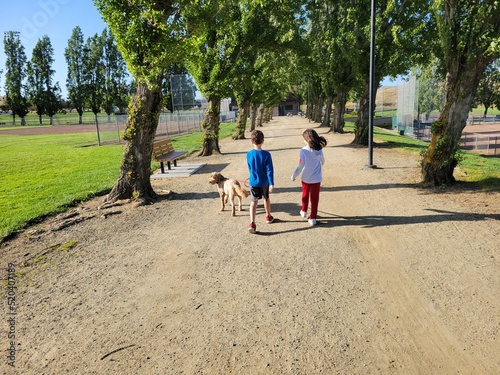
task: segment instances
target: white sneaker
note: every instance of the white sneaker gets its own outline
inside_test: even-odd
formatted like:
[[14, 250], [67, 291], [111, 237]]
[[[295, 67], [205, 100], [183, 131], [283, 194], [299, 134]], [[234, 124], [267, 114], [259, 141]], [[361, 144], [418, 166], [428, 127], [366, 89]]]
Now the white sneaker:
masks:
[[302, 218], [306, 218], [307, 216], [307, 212], [301, 210], [300, 213], [300, 215]]
[[313, 226], [317, 224], [316, 219], [308, 219], [308, 223], [312, 226]]

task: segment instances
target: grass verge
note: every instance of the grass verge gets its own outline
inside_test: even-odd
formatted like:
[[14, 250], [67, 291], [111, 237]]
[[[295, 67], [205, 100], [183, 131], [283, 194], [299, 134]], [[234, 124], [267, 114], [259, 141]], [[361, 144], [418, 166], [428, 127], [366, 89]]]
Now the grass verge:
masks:
[[[54, 135], [4, 135], [0, 135], [1, 139], [0, 150], [0, 174], [2, 182], [0, 186], [0, 242], [12, 233], [47, 216], [63, 211], [75, 204], [106, 193], [113, 187], [119, 175], [123, 149], [123, 145], [96, 146], [95, 133], [62, 134]], [[174, 147], [192, 153], [201, 148], [201, 133], [194, 133], [173, 138]], [[223, 123], [220, 130], [220, 138], [229, 137], [234, 130], [235, 123]], [[159, 168], [159, 163], [153, 162], [151, 168]]]
[[[459, 164], [461, 173], [454, 173], [459, 184], [463, 182], [467, 184], [469, 188], [485, 191], [500, 191], [500, 157], [482, 155], [464, 150], [461, 153], [462, 159]], [[399, 150], [404, 153], [408, 153], [420, 156], [428, 148], [428, 143], [405, 136], [402, 136], [397, 133], [381, 129], [374, 127], [374, 143], [384, 144], [384, 146]], [[345, 131], [354, 131], [354, 123], [350, 122], [346, 122]]]

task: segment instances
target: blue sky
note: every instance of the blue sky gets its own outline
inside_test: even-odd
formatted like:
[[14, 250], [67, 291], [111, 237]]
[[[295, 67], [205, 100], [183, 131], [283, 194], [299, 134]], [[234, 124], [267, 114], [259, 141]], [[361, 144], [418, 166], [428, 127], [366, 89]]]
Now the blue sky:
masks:
[[64, 56], [64, 51], [75, 27], [80, 26], [85, 40], [97, 33], [100, 34], [106, 26], [100, 14], [95, 7], [92, 0], [8, 0], [2, 1], [1, 38], [0, 61], [0, 70], [4, 71], [0, 79], [0, 95], [4, 95], [4, 84], [5, 62], [6, 58], [4, 50], [3, 39], [5, 31], [18, 31], [28, 60], [30, 60], [32, 51], [39, 39], [46, 35], [50, 38], [54, 52], [54, 62], [53, 67], [55, 71], [54, 80], [59, 82], [64, 99], [67, 95], [66, 84], [67, 66]]

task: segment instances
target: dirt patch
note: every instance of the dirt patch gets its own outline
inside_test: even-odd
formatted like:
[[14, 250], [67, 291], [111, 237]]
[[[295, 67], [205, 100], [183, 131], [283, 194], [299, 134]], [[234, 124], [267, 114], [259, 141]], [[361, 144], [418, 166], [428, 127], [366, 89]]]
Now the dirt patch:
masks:
[[24, 127], [20, 126], [19, 128], [15, 129], [0, 129], [0, 135], [32, 135], [55, 134], [66, 134], [86, 132], [96, 132], [96, 128], [95, 125], [55, 125], [53, 126], [46, 126], [32, 127], [34, 126]]
[[[272, 152], [275, 168], [276, 189], [271, 198], [275, 223], [265, 224], [262, 204], [258, 210], [256, 235], [247, 234], [249, 202], [232, 218], [229, 209], [220, 213], [217, 189], [207, 182], [213, 170], [243, 181], [247, 176], [245, 153], [250, 147], [249, 140], [222, 140], [223, 155], [207, 158], [189, 157], [185, 163], [208, 163], [200, 171], [187, 178], [153, 180], [161, 199], [153, 205], [138, 207], [128, 204], [102, 207], [102, 197], [85, 203], [62, 216], [54, 217], [28, 229], [0, 247], [2, 270], [12, 263], [16, 288], [15, 325], [15, 369], [9, 366], [5, 354], [0, 361], [3, 374], [349, 374], [424, 374], [433, 373], [496, 374], [500, 372], [498, 331], [500, 304], [500, 277], [498, 245], [500, 236], [500, 203], [498, 193], [484, 194], [460, 190], [445, 193], [419, 188], [418, 160], [385, 148], [374, 149], [375, 169], [365, 168], [368, 150], [349, 146], [353, 134], [335, 135], [325, 133], [328, 143], [317, 227], [311, 227], [299, 216], [300, 185], [290, 180], [302, 143], [301, 132], [310, 125], [304, 118], [277, 118], [263, 128], [266, 137], [264, 148]], [[5, 297], [2, 301], [2, 347], [8, 348], [8, 307]]]

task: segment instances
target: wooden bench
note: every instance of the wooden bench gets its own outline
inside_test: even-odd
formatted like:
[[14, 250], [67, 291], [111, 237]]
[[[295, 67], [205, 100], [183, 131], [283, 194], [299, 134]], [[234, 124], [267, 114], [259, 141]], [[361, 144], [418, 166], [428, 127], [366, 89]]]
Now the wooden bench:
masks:
[[160, 140], [154, 140], [153, 145], [152, 155], [155, 161], [160, 162], [161, 169], [161, 173], [165, 173], [164, 166], [164, 162], [168, 162], [167, 163], [168, 170], [171, 170], [171, 163], [173, 160], [174, 166], [177, 166], [177, 159], [186, 154], [187, 154], [187, 151], [175, 151], [173, 147], [172, 143], [170, 139], [162, 139]]

